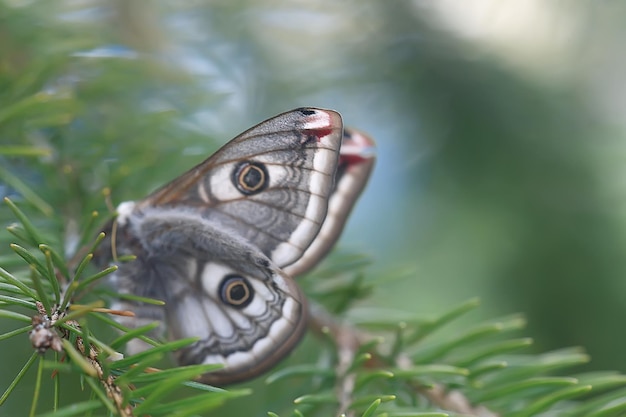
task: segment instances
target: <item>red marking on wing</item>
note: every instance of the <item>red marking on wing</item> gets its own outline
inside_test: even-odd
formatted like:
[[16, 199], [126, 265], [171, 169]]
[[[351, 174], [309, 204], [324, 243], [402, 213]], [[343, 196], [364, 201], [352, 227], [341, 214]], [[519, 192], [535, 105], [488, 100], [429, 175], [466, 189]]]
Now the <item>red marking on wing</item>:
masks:
[[339, 160], [339, 164], [356, 165], [364, 162], [372, 158], [365, 156], [364, 156], [357, 154], [340, 154]]
[[375, 157], [375, 143], [371, 138], [364, 134], [353, 129], [345, 129], [340, 152], [339, 163], [351, 166], [366, 162]]
[[308, 136], [314, 136], [316, 137], [318, 142], [324, 137], [329, 135], [333, 133], [333, 129], [329, 126], [330, 127], [315, 129], [308, 129], [304, 130], [304, 133]]

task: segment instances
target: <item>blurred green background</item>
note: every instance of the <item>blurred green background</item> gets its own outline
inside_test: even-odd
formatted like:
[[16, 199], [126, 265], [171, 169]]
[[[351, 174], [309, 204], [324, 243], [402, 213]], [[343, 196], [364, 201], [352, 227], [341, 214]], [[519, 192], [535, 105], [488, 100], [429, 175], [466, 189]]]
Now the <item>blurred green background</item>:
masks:
[[[0, 157], [1, 169], [35, 189], [56, 215], [46, 216], [42, 207], [31, 210], [54, 243], [72, 253], [78, 229], [92, 209], [106, 210], [100, 189], [110, 186], [114, 203], [140, 197], [205, 158], [227, 140], [261, 120], [298, 106], [316, 106], [340, 110], [346, 124], [368, 132], [379, 142], [379, 160], [372, 179], [346, 229], [340, 247], [372, 255], [375, 261], [366, 273], [373, 282], [382, 282], [367, 304], [424, 314], [442, 311], [463, 300], [477, 296], [484, 302], [474, 321], [522, 311], [530, 320], [526, 334], [535, 338], [537, 351], [582, 344], [593, 357], [589, 368], [626, 370], [626, 335], [620, 322], [626, 315], [626, 237], [624, 116], [626, 107], [626, 3], [542, 0], [500, 2], [496, 0], [438, 1], [209, 1], [51, 0], [44, 2], [0, 0], [0, 145], [33, 145], [51, 150], [49, 156], [37, 158]], [[25, 339], [1, 343], [3, 357], [0, 387], [3, 391], [29, 354]], [[260, 395], [242, 405], [250, 415], [274, 408], [274, 396], [288, 404], [289, 395], [266, 392], [256, 383]], [[2, 410], [0, 415], [15, 415], [33, 390], [25, 384]], [[13, 257], [5, 244], [0, 249], [0, 265], [11, 271]], [[20, 201], [19, 189], [0, 184], [0, 192]], [[4, 205], [0, 210], [0, 220], [7, 224], [14, 220]], [[306, 358], [306, 343], [294, 356]], [[2, 322], [2, 331], [14, 328], [15, 323]]]

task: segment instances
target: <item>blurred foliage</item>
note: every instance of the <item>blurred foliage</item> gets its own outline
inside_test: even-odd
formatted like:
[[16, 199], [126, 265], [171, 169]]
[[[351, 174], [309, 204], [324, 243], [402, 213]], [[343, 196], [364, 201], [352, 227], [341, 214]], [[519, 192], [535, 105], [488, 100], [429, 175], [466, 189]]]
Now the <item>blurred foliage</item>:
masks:
[[[485, 284], [491, 302], [498, 310], [526, 312], [532, 333], [539, 336], [541, 346], [553, 348], [566, 344], [584, 344], [594, 356], [594, 368], [615, 367], [626, 370], [623, 355], [626, 339], [610, 325], [625, 315], [623, 205], [623, 186], [613, 185], [623, 169], [623, 130], [608, 122], [599, 108], [592, 108], [591, 92], [581, 79], [567, 76], [545, 80], [530, 79], [527, 73], [513, 70], [486, 53], [475, 60], [476, 49], [428, 31], [413, 37], [416, 21], [408, 9], [390, 8], [385, 20], [390, 37], [404, 39], [387, 58], [371, 61], [384, 64], [377, 70], [393, 75], [398, 100], [417, 115], [409, 121], [427, 142], [408, 141], [413, 154], [430, 148], [429, 155], [421, 159], [422, 166], [412, 172], [412, 180], [424, 189], [410, 201], [423, 213], [404, 234], [407, 244], [399, 259], [417, 255], [426, 282], [433, 275], [443, 280], [437, 286], [453, 285], [464, 279], [468, 288]], [[624, 7], [615, 7], [611, 25], [594, 35], [596, 24], [576, 35], [587, 44], [600, 46], [607, 33], [626, 17]], [[579, 12], [612, 13], [600, 7], [581, 6]], [[583, 50], [570, 65], [586, 65], [587, 51]], [[591, 26], [595, 21], [589, 16], [583, 21]]]
[[[380, 162], [371, 185], [361, 201], [345, 240], [351, 246], [376, 254], [372, 275], [381, 274], [367, 303], [417, 312], [440, 312], [453, 303], [478, 295], [486, 302], [483, 317], [524, 311], [541, 351], [572, 345], [585, 345], [594, 360], [586, 369], [625, 369], [626, 337], [615, 326], [625, 314], [624, 255], [623, 116], [620, 89], [625, 71], [621, 57], [626, 9], [620, 2], [540, 1], [531, 17], [509, 11], [511, 27], [526, 19], [526, 37], [540, 37], [542, 26], [552, 30], [532, 46], [512, 43], [499, 49], [462, 35], [435, 13], [435, 2], [319, 2], [290, 4], [278, 1], [88, 1], [52, 0], [44, 2], [0, 0], [0, 193], [15, 198], [46, 241], [69, 259], [80, 242], [94, 210], [107, 214], [103, 189], [109, 187], [113, 203], [138, 198], [203, 159], [227, 139], [256, 122], [286, 109], [307, 105], [337, 108], [346, 119], [379, 139]], [[297, 396], [293, 382], [268, 388], [257, 381], [255, 399], [232, 406], [260, 410]], [[13, 237], [2, 227], [0, 241], [0, 265], [6, 270], [23, 264], [7, 247]], [[4, 348], [8, 379], [23, 365], [21, 343]], [[509, 9], [494, 4], [484, 27], [497, 26]], [[481, 2], [450, 7], [470, 21]], [[316, 350], [307, 343], [288, 361], [296, 363]], [[12, 224], [16, 218], [2, 206], [0, 224]], [[0, 321], [0, 331], [13, 328]]]

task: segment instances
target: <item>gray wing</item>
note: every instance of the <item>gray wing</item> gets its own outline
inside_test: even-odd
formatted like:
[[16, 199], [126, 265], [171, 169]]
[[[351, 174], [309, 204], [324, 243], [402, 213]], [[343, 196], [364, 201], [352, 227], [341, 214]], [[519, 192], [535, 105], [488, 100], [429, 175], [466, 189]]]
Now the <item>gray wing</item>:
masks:
[[196, 210], [204, 218], [249, 241], [281, 268], [299, 259], [318, 233], [327, 213], [329, 196], [333, 188], [343, 130], [341, 116], [334, 111], [310, 108], [304, 108], [287, 112], [261, 123], [232, 140], [207, 160], [138, 203], [139, 211], [151, 207], [176, 207]]
[[239, 237], [224, 232], [221, 227], [193, 212], [162, 208], [151, 208], [127, 216], [118, 231], [120, 237], [118, 248], [119, 254], [132, 253], [138, 257], [135, 261], [120, 265], [114, 277], [114, 284], [120, 292], [165, 300], [165, 307], [142, 305], [128, 308], [135, 311], [139, 324], [159, 317], [166, 321], [169, 334], [174, 339], [197, 337], [198, 341], [178, 352], [177, 357], [180, 364], [222, 364], [224, 369], [203, 375], [202, 380], [207, 383], [224, 384], [247, 380], [270, 368], [294, 348], [305, 331], [307, 312], [304, 298], [294, 281], [277, 267], [260, 251]]
[[330, 195], [328, 211], [320, 231], [302, 256], [293, 263], [283, 268], [285, 272], [294, 277], [306, 273], [316, 265], [332, 248], [341, 234], [347, 218], [364, 188], [369, 178], [375, 163], [375, 141], [362, 132], [352, 129], [345, 128], [343, 138], [335, 181], [335, 185]]

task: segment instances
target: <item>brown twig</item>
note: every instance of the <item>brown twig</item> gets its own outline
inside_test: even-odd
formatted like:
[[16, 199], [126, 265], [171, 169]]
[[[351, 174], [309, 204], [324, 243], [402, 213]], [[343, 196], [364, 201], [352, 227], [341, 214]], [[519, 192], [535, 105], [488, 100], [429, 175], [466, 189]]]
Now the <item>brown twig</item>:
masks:
[[354, 361], [356, 352], [359, 346], [359, 342], [352, 333], [347, 332], [343, 332], [337, 335], [338, 357], [337, 373], [340, 378], [340, 382], [337, 387], [337, 393], [339, 401], [339, 405], [338, 414], [350, 417], [354, 416], [354, 411], [349, 409], [353, 399], [352, 395], [354, 391], [356, 380], [356, 372], [350, 372], [350, 366]]

